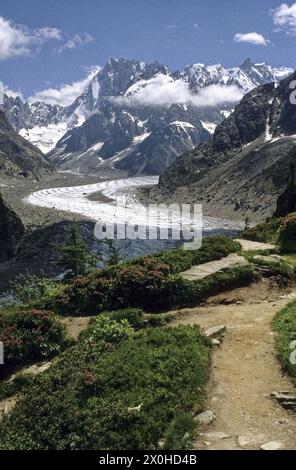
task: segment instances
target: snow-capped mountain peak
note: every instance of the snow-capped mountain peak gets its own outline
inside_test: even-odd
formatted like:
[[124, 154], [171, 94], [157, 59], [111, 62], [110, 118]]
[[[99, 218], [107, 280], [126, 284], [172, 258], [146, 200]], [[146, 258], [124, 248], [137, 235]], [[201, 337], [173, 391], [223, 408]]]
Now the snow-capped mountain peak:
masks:
[[[156, 61], [151, 63], [123, 58], [116, 59], [112, 58], [95, 73], [81, 95], [77, 97], [71, 105], [65, 107], [41, 102], [25, 103], [19, 98], [5, 97], [4, 107], [9, 121], [17, 131], [46, 153], [51, 151], [50, 157], [56, 165], [62, 168], [88, 172], [97, 172], [108, 165], [108, 161], [116, 161], [116, 166], [131, 172], [159, 172], [181, 153], [192, 148], [207, 138], [209, 134], [230, 112], [236, 103], [228, 104], [224, 102], [213, 107], [195, 105], [193, 100], [186, 100], [187, 96], [196, 96], [209, 86], [231, 86], [245, 94], [260, 85], [270, 82], [278, 82], [293, 72], [287, 67], [273, 67], [267, 64], [254, 64], [249, 58], [237, 67], [227, 68], [220, 64], [208, 65], [197, 63], [188, 66], [181, 72], [172, 72], [164, 65]], [[171, 123], [183, 123], [178, 125]]]

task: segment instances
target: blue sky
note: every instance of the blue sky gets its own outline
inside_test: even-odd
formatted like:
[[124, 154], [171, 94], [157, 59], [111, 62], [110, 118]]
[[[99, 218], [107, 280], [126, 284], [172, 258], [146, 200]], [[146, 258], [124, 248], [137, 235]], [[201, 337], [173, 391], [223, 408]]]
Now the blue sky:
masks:
[[277, 66], [283, 65], [295, 67], [296, 21], [296, 3], [276, 0], [92, 0], [0, 0], [0, 78], [11, 90], [20, 90], [26, 98], [41, 90], [81, 81], [86, 76], [89, 66], [103, 65], [109, 57], [126, 57], [150, 61], [156, 59], [174, 69], [181, 69], [187, 64], [196, 62], [211, 63], [222, 63], [226, 66], [238, 65], [249, 56], [256, 62], [267, 62]]

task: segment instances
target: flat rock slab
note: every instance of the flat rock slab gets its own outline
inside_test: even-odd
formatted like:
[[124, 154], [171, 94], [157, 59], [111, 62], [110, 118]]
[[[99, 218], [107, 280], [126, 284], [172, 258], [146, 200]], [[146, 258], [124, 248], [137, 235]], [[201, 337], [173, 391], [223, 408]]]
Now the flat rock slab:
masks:
[[283, 446], [284, 445], [280, 442], [275, 441], [271, 441], [262, 445], [261, 445], [260, 449], [262, 450], [271, 451], [280, 450]]
[[219, 260], [214, 261], [199, 265], [192, 266], [188, 271], [181, 273], [182, 278], [189, 281], [198, 281], [216, 273], [221, 272], [233, 267], [238, 266], [245, 266], [249, 264], [247, 260], [243, 257], [233, 253]]
[[271, 250], [275, 249], [275, 245], [273, 244], [259, 242], [242, 239], [238, 239], [234, 240], [237, 241], [241, 246], [244, 251], [248, 251], [267, 250]]
[[212, 339], [215, 338], [223, 336], [226, 330], [226, 326], [224, 325], [219, 325], [217, 326], [211, 327], [206, 330], [205, 333], [206, 336]]

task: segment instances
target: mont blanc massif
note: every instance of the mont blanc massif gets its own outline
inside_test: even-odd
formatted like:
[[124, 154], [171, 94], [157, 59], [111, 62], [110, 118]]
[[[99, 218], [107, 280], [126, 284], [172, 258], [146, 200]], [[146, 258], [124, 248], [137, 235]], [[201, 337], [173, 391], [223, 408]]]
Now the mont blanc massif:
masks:
[[240, 99], [247, 93], [259, 86], [271, 82], [278, 83], [293, 72], [290, 68], [277, 68], [264, 64], [253, 64], [249, 58], [240, 66], [228, 69], [220, 65], [195, 64], [188, 66], [181, 72], [171, 72], [166, 66], [156, 62], [148, 64], [140, 61], [124, 59], [111, 59], [96, 73], [91, 76], [88, 85], [83, 92], [71, 105], [64, 107], [38, 102], [28, 103], [17, 97], [5, 96], [4, 109], [8, 120], [15, 131], [42, 151], [57, 170], [67, 170], [83, 174], [111, 175], [159, 175], [179, 156], [205, 142], [223, 120], [228, 117]]

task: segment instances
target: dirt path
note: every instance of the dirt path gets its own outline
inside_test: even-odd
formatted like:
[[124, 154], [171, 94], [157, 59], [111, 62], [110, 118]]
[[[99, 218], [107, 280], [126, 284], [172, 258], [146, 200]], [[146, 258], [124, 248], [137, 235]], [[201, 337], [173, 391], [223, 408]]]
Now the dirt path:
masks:
[[259, 449], [261, 445], [270, 441], [279, 441], [285, 449], [296, 449], [296, 415], [285, 410], [269, 397], [273, 391], [293, 390], [292, 382], [282, 372], [274, 353], [274, 334], [270, 327], [270, 323], [276, 312], [286, 305], [291, 299], [281, 297], [289, 292], [271, 288], [266, 281], [211, 298], [204, 307], [183, 310], [181, 317], [172, 324], [199, 324], [203, 329], [222, 324], [226, 325], [227, 329], [223, 343], [216, 350], [213, 356], [213, 364], [208, 397], [208, 407], [216, 414], [216, 419], [210, 427], [200, 429], [194, 448], [215, 450], [222, 449], [232, 450], [237, 449]]

